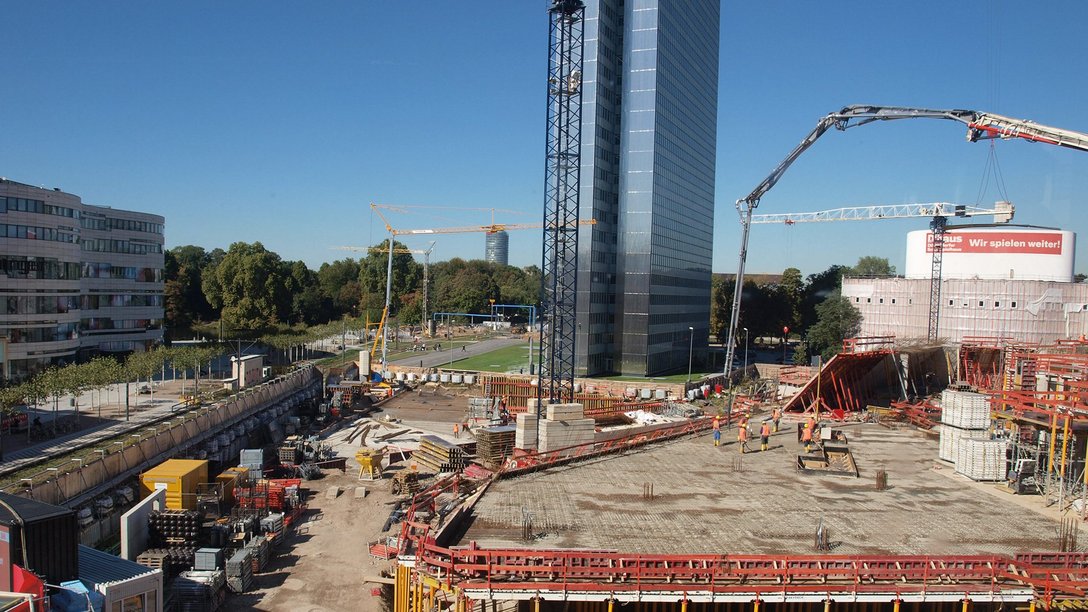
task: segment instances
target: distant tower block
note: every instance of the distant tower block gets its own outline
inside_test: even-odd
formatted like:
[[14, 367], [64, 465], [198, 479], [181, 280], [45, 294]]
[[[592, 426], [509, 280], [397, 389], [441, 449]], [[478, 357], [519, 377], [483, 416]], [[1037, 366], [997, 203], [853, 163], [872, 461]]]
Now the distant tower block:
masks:
[[508, 265], [509, 237], [508, 232], [500, 230], [500, 231], [486, 233], [485, 252], [485, 260], [490, 263], [494, 263], [504, 266]]

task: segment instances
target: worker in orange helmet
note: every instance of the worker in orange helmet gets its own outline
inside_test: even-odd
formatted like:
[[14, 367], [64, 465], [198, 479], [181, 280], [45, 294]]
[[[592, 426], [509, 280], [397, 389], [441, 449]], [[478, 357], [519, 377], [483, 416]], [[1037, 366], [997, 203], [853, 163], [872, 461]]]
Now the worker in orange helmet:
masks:
[[812, 444], [812, 440], [816, 422], [814, 418], [810, 417], [806, 422], [803, 429], [801, 437], [801, 441], [805, 448], [805, 453], [810, 452]]
[[716, 447], [719, 446], [721, 437], [720, 424], [719, 416], [715, 416], [712, 421], [713, 435], [714, 446]]
[[782, 411], [781, 407], [776, 407], [772, 410], [773, 432], [777, 433], [779, 430], [779, 426], [780, 420], [782, 416]]
[[743, 454], [749, 450], [747, 445], [749, 434], [746, 421], [738, 425], [738, 443], [740, 447], [740, 452]]
[[771, 422], [765, 419], [762, 423], [760, 431], [761, 443], [761, 451], [767, 451], [769, 446], [769, 438], [771, 434]]

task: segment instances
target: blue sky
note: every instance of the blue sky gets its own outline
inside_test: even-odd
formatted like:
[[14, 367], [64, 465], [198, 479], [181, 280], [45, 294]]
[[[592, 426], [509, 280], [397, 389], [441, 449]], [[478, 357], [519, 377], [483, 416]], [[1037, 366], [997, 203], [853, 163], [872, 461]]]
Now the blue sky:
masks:
[[[369, 209], [369, 202], [442, 206], [389, 217], [400, 228], [459, 226], [487, 222], [488, 214], [463, 208], [500, 208], [499, 221], [539, 222], [542, 206], [547, 18], [545, 0], [454, 2], [114, 2], [72, 3], [2, 1], [6, 27], [1, 37], [0, 176], [77, 193], [88, 203], [155, 212], [167, 216], [167, 247], [189, 244], [225, 248], [233, 241], [260, 241], [287, 259], [303, 259], [311, 268], [346, 255], [331, 246], [372, 244], [384, 238], [384, 227]], [[734, 201], [750, 192], [825, 113], [856, 103], [982, 110], [1088, 132], [1081, 28], [1088, 19], [1088, 2], [1031, 3], [987, 2], [838, 3], [806, 2], [722, 2], [714, 271], [734, 271], [740, 237]], [[1023, 142], [998, 142], [995, 148], [1005, 192], [987, 172], [991, 145], [965, 142], [963, 126], [945, 121], [906, 121], [826, 134], [763, 199], [759, 212], [801, 211], [867, 204], [942, 201], [986, 205], [1006, 195], [1017, 205], [1017, 222], [1086, 231], [1081, 197], [1088, 192], [1088, 156], [1072, 150]], [[920, 220], [753, 228], [748, 270], [775, 273], [792, 264], [808, 274], [867, 255], [885, 256], [902, 270], [906, 232], [927, 226]], [[439, 236], [432, 260], [483, 256], [483, 234]], [[511, 233], [511, 264], [540, 264], [540, 239], [535, 231]], [[1088, 271], [1088, 247], [1077, 255], [1077, 271]], [[425, 247], [428, 240], [409, 239], [410, 246]]]

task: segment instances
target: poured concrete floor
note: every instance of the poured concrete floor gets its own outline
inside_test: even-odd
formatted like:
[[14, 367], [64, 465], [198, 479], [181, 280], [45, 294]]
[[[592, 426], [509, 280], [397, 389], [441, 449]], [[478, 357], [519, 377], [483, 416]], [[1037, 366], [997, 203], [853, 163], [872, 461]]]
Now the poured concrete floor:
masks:
[[[495, 482], [477, 505], [474, 520], [459, 544], [474, 540], [482, 547], [500, 546], [581, 548], [664, 554], [811, 554], [817, 524], [828, 525], [834, 554], [1010, 554], [1056, 550], [1058, 521], [1017, 504], [1011, 495], [958, 476], [950, 477], [952, 466], [937, 463], [937, 441], [911, 429], [894, 430], [870, 423], [845, 426], [861, 474], [859, 478], [800, 473], [794, 468], [799, 447], [793, 429], [772, 436], [770, 450], [739, 455], [733, 429], [723, 432], [723, 446], [714, 447], [709, 434], [657, 445], [623, 456], [611, 456]], [[877, 492], [874, 485], [877, 469], [887, 470], [889, 489]], [[525, 513], [531, 515], [533, 540], [527, 543], [522, 537]], [[644, 499], [645, 483], [653, 484], [654, 499]], [[759, 448], [758, 438], [749, 447]]]

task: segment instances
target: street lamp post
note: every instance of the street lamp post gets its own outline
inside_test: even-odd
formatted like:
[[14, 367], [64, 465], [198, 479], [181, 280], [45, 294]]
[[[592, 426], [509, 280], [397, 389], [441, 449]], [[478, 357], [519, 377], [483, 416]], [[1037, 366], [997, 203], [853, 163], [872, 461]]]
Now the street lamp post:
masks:
[[691, 380], [692, 364], [693, 342], [693, 338], [694, 328], [691, 326], [689, 326], [689, 363], [687, 381], [689, 384]]
[[743, 330], [745, 334], [745, 342], [744, 365], [744, 372], [746, 372], [747, 364], [748, 341], [749, 337], [749, 330], [745, 327]]

